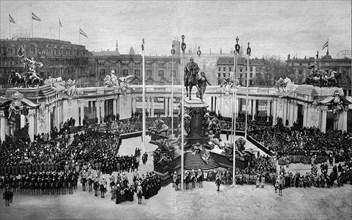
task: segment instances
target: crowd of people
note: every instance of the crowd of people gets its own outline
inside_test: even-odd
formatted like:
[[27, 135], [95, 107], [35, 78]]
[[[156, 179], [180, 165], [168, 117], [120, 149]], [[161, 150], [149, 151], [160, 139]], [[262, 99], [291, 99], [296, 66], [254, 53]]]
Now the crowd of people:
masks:
[[318, 128], [308, 128], [275, 126], [276, 127], [253, 127], [249, 129], [249, 135], [277, 154], [277, 158], [280, 164], [291, 163], [299, 163], [310, 164], [313, 159], [317, 163], [321, 163], [328, 160], [335, 161], [336, 163], [349, 160], [352, 156], [352, 134], [346, 132], [336, 131], [330, 131], [326, 133], [321, 132]]

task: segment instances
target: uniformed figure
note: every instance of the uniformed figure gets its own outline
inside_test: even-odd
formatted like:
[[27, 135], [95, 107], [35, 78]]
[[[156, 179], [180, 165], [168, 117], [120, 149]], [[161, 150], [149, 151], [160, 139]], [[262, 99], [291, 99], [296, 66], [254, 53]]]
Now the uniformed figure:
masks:
[[100, 188], [101, 194], [101, 198], [105, 198], [105, 193], [107, 186], [107, 182], [104, 177], [103, 177], [101, 181], [100, 182]]
[[175, 191], [179, 190], [178, 189], [178, 184], [176, 184], [177, 182], [177, 172], [175, 171], [173, 175], [173, 187], [175, 187]]
[[201, 169], [199, 169], [197, 175], [197, 181], [199, 185], [199, 188], [203, 188], [203, 180], [204, 176], [203, 178], [203, 173]]
[[260, 178], [260, 182], [261, 188], [264, 188], [264, 183], [265, 179], [264, 175], [261, 175]]
[[142, 182], [138, 181], [137, 186], [137, 192], [138, 204], [142, 204], [142, 198], [143, 192], [142, 188], [141, 183]]
[[3, 194], [3, 197], [5, 201], [5, 206], [9, 206], [9, 205], [11, 198], [13, 195], [10, 190], [9, 187], [6, 187], [6, 188]]
[[192, 184], [192, 188], [195, 188], [196, 179], [196, 175], [194, 169], [192, 169], [190, 180]]
[[215, 183], [217, 187], [217, 191], [219, 191], [220, 187], [221, 181], [219, 174], [217, 174], [216, 177]]
[[94, 182], [94, 186], [93, 187], [95, 192], [95, 196], [99, 195], [98, 194], [99, 182], [99, 180], [97, 176]]

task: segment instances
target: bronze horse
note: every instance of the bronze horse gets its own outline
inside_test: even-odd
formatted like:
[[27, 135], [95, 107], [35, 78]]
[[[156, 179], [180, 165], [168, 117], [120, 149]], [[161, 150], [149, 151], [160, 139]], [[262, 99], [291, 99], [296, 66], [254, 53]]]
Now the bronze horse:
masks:
[[184, 84], [186, 88], [187, 94], [187, 98], [188, 96], [190, 101], [191, 99], [192, 86], [196, 86], [199, 92], [198, 83], [199, 76], [198, 75], [199, 69], [198, 65], [194, 62], [193, 58], [191, 58], [189, 63], [185, 66], [184, 73]]
[[12, 70], [10, 75], [8, 79], [9, 86], [10, 85], [14, 85], [12, 86], [17, 87], [22, 84], [24, 84], [21, 86], [25, 87], [27, 78], [23, 76], [17, 72], [16, 72], [13, 70]]

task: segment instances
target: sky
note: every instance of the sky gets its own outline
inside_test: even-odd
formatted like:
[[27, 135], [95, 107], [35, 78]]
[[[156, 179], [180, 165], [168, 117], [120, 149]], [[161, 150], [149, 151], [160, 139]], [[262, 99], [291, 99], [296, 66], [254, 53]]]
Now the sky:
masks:
[[146, 55], [170, 55], [171, 45], [172, 40], [176, 39], [181, 40], [181, 34], [185, 35], [187, 50], [200, 46], [202, 53], [219, 53], [221, 49], [223, 53], [229, 53], [236, 43], [236, 36], [238, 36], [240, 45], [245, 49], [249, 41], [252, 51], [252, 57], [278, 56], [285, 60], [288, 54], [302, 58], [315, 56], [317, 51], [321, 54], [325, 54], [326, 50], [322, 51], [323, 44], [329, 39], [329, 52], [334, 58], [341, 50], [351, 50], [351, 0], [314, 1], [300, 0], [267, 1], [263, 0], [231, 1], [188, 1], [184, 0], [172, 1], [114, 1], [110, 0], [106, 1], [91, 0], [87, 1], [72, 0], [34, 1], [0, 0], [0, 38], [9, 38], [9, 13], [16, 23], [11, 25], [11, 31], [12, 35], [26, 34], [31, 37], [32, 22], [31, 13], [35, 13], [42, 21], [33, 21], [34, 37], [59, 39], [59, 18], [63, 26], [60, 30], [60, 39], [68, 41], [75, 44], [79, 44], [79, 27], [87, 34], [88, 38], [81, 36], [81, 44], [91, 51], [114, 50], [117, 39], [120, 53], [126, 54], [132, 46], [136, 53], [141, 53], [142, 38], [145, 38]]

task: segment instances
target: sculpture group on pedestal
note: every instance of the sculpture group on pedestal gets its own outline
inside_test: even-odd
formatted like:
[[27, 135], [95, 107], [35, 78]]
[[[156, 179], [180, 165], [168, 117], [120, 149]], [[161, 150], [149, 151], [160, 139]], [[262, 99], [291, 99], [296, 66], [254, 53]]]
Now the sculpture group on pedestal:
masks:
[[40, 86], [44, 84], [44, 81], [39, 75], [36, 71], [36, 67], [40, 68], [44, 65], [40, 62], [36, 62], [33, 57], [30, 59], [26, 57], [24, 52], [25, 52], [24, 48], [22, 46], [18, 49], [17, 53], [18, 57], [22, 60], [20, 60], [23, 65], [24, 69], [23, 73], [18, 73], [13, 70], [12, 70], [10, 75], [8, 81], [9, 84], [15, 87], [29, 87]]
[[317, 63], [315, 63], [308, 67], [308, 69], [311, 69], [311, 73], [310, 74], [307, 78], [306, 83], [307, 84], [315, 86], [324, 87], [338, 87], [338, 83], [337, 78], [339, 78], [341, 74], [338, 73], [338, 72], [331, 70], [330, 71], [326, 70], [325, 71], [320, 69], [319, 68]]
[[117, 78], [117, 77], [115, 74], [115, 70], [112, 70], [110, 74], [111, 75], [106, 75], [104, 79], [104, 85], [107, 87], [117, 87], [122, 91], [125, 96], [127, 92], [128, 91], [133, 92], [134, 89], [130, 87], [130, 83], [137, 77], [133, 75], [130, 75], [125, 77], [121, 77]]

